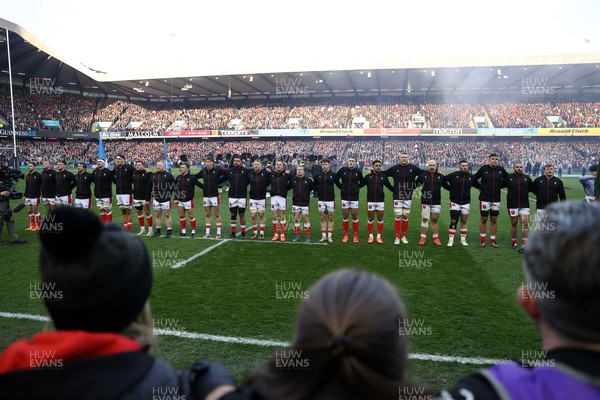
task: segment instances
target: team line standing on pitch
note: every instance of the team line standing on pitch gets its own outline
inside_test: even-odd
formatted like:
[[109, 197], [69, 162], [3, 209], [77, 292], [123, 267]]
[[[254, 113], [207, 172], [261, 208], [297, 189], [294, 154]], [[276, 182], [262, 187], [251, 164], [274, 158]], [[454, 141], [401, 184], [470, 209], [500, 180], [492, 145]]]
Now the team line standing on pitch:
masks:
[[[123, 154], [116, 156], [114, 169], [106, 169], [106, 160], [99, 158], [91, 174], [84, 163], [78, 163], [76, 174], [68, 173], [64, 162], [57, 163], [58, 171], [53, 170], [49, 161], [43, 161], [41, 174], [37, 172], [35, 163], [28, 163], [24, 201], [29, 210], [30, 225], [26, 230], [38, 230], [40, 222], [38, 204], [43, 203], [48, 212], [61, 204], [90, 209], [93, 192], [102, 222], [112, 222], [112, 186], [115, 186], [117, 204], [122, 213], [124, 230], [130, 231], [132, 226], [132, 208], [136, 209], [140, 230], [138, 234], [161, 238], [163, 216], [166, 227], [165, 237], [172, 237], [171, 203], [177, 205], [182, 238], [187, 236], [187, 221], [191, 227], [190, 237], [196, 238], [195, 187], [202, 189], [205, 215], [205, 238], [211, 238], [213, 214], [215, 219], [215, 238], [222, 238], [219, 186], [229, 182], [228, 206], [230, 213], [230, 238], [246, 238], [246, 207], [250, 210], [252, 239], [264, 240], [266, 200], [269, 186], [273, 229], [272, 241], [286, 242], [287, 221], [286, 217], [288, 192], [291, 192], [294, 233], [293, 242], [300, 242], [303, 229], [306, 243], [311, 243], [309, 215], [311, 192], [317, 193], [321, 233], [320, 242], [333, 242], [335, 207], [335, 186], [340, 189], [342, 217], [343, 243], [350, 242], [350, 216], [352, 220], [352, 243], [359, 243], [359, 226], [358, 215], [360, 190], [366, 186], [368, 243], [383, 243], [385, 188], [392, 192], [394, 217], [395, 244], [408, 243], [407, 234], [414, 191], [420, 190], [421, 220], [419, 245], [424, 245], [430, 227], [434, 245], [441, 246], [438, 222], [442, 207], [441, 200], [442, 188], [450, 192], [450, 218], [448, 246], [452, 246], [458, 229], [461, 245], [468, 246], [466, 239], [472, 187], [479, 190], [480, 226], [479, 246], [485, 247], [487, 240], [487, 223], [490, 222], [490, 246], [497, 247], [497, 220], [500, 210], [502, 187], [507, 189], [507, 206], [511, 224], [511, 248], [517, 248], [517, 226], [521, 222], [521, 247], [527, 243], [530, 211], [529, 193], [536, 195], [536, 221], [543, 220], [545, 207], [552, 202], [566, 200], [563, 182], [554, 175], [554, 167], [549, 164], [544, 167], [544, 175], [533, 180], [523, 172], [523, 163], [515, 163], [511, 174], [498, 164], [499, 156], [490, 153], [488, 162], [473, 175], [468, 172], [468, 162], [460, 161], [457, 170], [445, 176], [438, 172], [436, 160], [428, 160], [425, 171], [409, 162], [407, 153], [400, 153], [400, 163], [382, 171], [382, 161], [374, 160], [365, 176], [357, 167], [357, 159], [353, 156], [335, 173], [330, 170], [330, 159], [321, 159], [321, 172], [312, 177], [306, 177], [303, 164], [293, 170], [285, 169], [282, 160], [276, 160], [273, 167], [265, 168], [260, 160], [254, 160], [250, 168], [245, 168], [239, 155], [233, 155], [230, 168], [217, 167], [212, 156], [205, 157], [203, 168], [194, 175], [188, 162], [180, 163], [178, 177], [166, 171], [164, 162], [158, 162], [154, 173], [147, 169], [143, 161], [136, 161], [134, 166], [126, 163]], [[378, 220], [376, 237], [374, 231], [375, 216]], [[240, 230], [237, 234], [238, 215]]]

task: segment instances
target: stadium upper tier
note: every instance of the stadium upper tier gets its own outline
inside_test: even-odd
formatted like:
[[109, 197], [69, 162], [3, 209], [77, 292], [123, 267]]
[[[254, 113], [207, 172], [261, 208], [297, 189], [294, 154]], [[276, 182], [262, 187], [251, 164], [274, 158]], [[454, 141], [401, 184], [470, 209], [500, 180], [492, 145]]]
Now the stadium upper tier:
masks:
[[[115, 131], [137, 130], [154, 131], [197, 129], [262, 129], [307, 128], [311, 129], [336, 128], [477, 128], [485, 127], [506, 128], [543, 128], [562, 127], [581, 128], [600, 127], [600, 101], [578, 100], [568, 100], [516, 102], [490, 99], [483, 101], [462, 102], [435, 97], [426, 97], [422, 100], [407, 100], [402, 97], [302, 99], [248, 101], [180, 102], [137, 102], [107, 98], [94, 98], [68, 94], [32, 94], [21, 89], [14, 89], [15, 125], [16, 130], [56, 130], [80, 132], [93, 131], [100, 129]], [[8, 86], [0, 87], [0, 116], [11, 124], [11, 107]]]

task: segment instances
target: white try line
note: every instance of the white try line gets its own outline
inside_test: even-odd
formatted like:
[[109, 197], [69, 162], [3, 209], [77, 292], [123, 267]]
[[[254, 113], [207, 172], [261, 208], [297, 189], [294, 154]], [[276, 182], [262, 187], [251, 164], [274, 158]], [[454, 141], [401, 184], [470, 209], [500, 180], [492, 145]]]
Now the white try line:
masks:
[[[263, 347], [287, 347], [290, 343], [282, 341], [272, 340], [265, 340], [249, 338], [223, 336], [174, 330], [164, 329], [154, 329], [154, 334], [161, 336], [171, 336], [181, 338], [218, 342], [260, 346]], [[439, 362], [447, 362], [465, 364], [485, 365], [503, 363], [509, 362], [509, 360], [481, 358], [482, 357], [465, 357], [417, 353], [411, 353], [408, 358], [416, 360]], [[38, 321], [47, 321], [50, 319], [44, 316], [21, 313], [0, 312], [0, 317], [12, 319], [24, 319]]]
[[225, 239], [205, 249], [191, 257], [187, 259], [177, 263], [171, 266], [171, 268], [175, 269], [179, 268], [196, 259], [206, 254], [216, 248], [232, 240], [233, 239]]

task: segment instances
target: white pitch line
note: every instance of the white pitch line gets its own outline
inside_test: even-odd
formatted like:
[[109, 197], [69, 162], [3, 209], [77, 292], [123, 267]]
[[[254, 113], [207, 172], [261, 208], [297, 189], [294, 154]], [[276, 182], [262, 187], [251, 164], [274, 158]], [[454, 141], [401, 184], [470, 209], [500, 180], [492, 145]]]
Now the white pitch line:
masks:
[[216, 335], [198, 333], [165, 329], [154, 329], [154, 335], [171, 336], [182, 338], [203, 340], [227, 343], [247, 344], [265, 347], [285, 347], [289, 345], [287, 342], [271, 340], [263, 340], [250, 338], [232, 337]]
[[45, 316], [28, 314], [20, 313], [16, 313], [0, 312], [0, 317], [4, 318], [21, 319], [26, 319], [31, 320], [40, 321], [44, 322], [49, 320], [49, 318]]
[[189, 258], [173, 265], [172, 264], [171, 268], [175, 269], [179, 268], [196, 259], [218, 247], [232, 240], [230, 239], [225, 239], [209, 247]]
[[481, 365], [492, 364], [507, 363], [511, 360], [491, 359], [484, 358], [478, 357], [461, 357], [455, 356], [435, 355], [419, 353], [409, 353], [409, 359], [429, 361], [440, 362], [450, 362], [464, 364], [474, 364]]
[[[282, 341], [256, 339], [252, 338], [234, 337], [206, 334], [165, 329], [154, 329], [154, 334], [162, 336], [171, 336], [188, 339], [192, 339], [218, 342], [260, 346], [263, 347], [287, 347], [290, 343]], [[503, 363], [509, 362], [509, 360], [481, 358], [482, 357], [465, 357], [417, 353], [412, 353], [408, 355], [410, 359], [426, 361], [483, 365]], [[39, 321], [47, 321], [50, 319], [44, 316], [21, 313], [0, 312], [0, 317], [12, 319], [23, 319]]]

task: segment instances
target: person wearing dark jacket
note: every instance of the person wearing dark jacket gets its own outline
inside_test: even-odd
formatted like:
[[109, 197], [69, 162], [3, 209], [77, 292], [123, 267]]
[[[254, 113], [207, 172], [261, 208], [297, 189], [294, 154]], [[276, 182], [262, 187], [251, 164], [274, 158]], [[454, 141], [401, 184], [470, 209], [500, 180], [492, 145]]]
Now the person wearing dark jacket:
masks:
[[257, 159], [252, 162], [252, 169], [248, 172], [249, 190], [249, 207], [251, 214], [251, 219], [253, 234], [252, 239], [264, 240], [265, 220], [266, 198], [267, 187], [269, 186], [270, 182], [269, 173], [264, 169], [260, 160]]
[[384, 186], [393, 192], [394, 188], [390, 183], [386, 174], [381, 171], [381, 166], [382, 164], [380, 160], [374, 160], [372, 163], [372, 170], [364, 177], [361, 185], [367, 187], [367, 206], [368, 228], [369, 237], [367, 242], [370, 244], [374, 242], [373, 231], [373, 223], [375, 212], [377, 212], [378, 226], [377, 243], [382, 244], [383, 242], [381, 235], [382, 235], [384, 223], [383, 221], [385, 200]]
[[480, 247], [485, 247], [487, 239], [487, 224], [488, 216], [490, 219], [490, 246], [495, 247], [499, 247], [496, 240], [497, 228], [497, 218], [499, 214], [500, 204], [501, 199], [500, 192], [503, 180], [508, 175], [506, 171], [503, 167], [498, 165], [499, 159], [498, 155], [492, 153], [489, 156], [489, 163], [480, 168], [473, 177], [473, 187], [480, 190], [480, 196], [479, 194], [481, 219], [480, 226]]
[[417, 166], [408, 162], [408, 153], [402, 152], [400, 155], [400, 163], [389, 168], [383, 172], [394, 181], [393, 202], [394, 214], [395, 212], [394, 226], [396, 237], [394, 244], [399, 244], [401, 240], [403, 244], [408, 244], [406, 234], [408, 230], [409, 216], [412, 204], [412, 198], [414, 189], [419, 186], [416, 182], [417, 177], [421, 175], [424, 171]]
[[176, 190], [175, 183], [173, 175], [165, 170], [165, 163], [163, 161], [159, 161], [156, 165], [157, 171], [151, 177], [153, 197], [153, 207], [156, 214], [155, 229], [152, 237], [161, 237], [162, 220], [162, 216], [164, 213], [167, 232], [164, 238], [172, 238], [172, 232], [171, 201], [172, 192]]
[[274, 170], [269, 172], [269, 177], [271, 184], [271, 188], [270, 192], [271, 198], [271, 207], [273, 226], [274, 235], [271, 240], [274, 241], [280, 240], [282, 242], [286, 242], [285, 233], [287, 226], [286, 216], [287, 206], [287, 196], [289, 183], [292, 178], [289, 170], [284, 170], [282, 160], [275, 160]]
[[27, 166], [28, 168], [28, 173], [25, 177], [25, 192], [23, 198], [24, 203], [27, 208], [29, 216], [30, 226], [25, 230], [36, 231], [38, 230], [41, 222], [41, 216], [39, 212], [39, 208], [41, 192], [41, 174], [36, 171], [36, 162], [28, 162]]
[[136, 168], [132, 175], [133, 183], [133, 205], [136, 209], [137, 213], [138, 222], [140, 226], [140, 231], [138, 235], [146, 235], [144, 213], [146, 217], [148, 229], [147, 236], [153, 236], [153, 219], [150, 204], [152, 197], [152, 184], [151, 180], [152, 172], [147, 170], [143, 161], [139, 160], [135, 162]]
[[444, 176], [437, 171], [437, 162], [431, 159], [427, 164], [427, 171], [422, 173], [417, 179], [417, 184], [422, 185], [421, 198], [422, 219], [421, 228], [421, 233], [419, 245], [423, 246], [425, 244], [427, 233], [429, 226], [429, 221], [431, 221], [432, 236], [434, 245], [441, 246], [439, 235], [438, 221], [441, 210], [441, 190], [444, 183]]
[[322, 171], [313, 177], [314, 183], [318, 198], [318, 206], [322, 236], [319, 242], [333, 242], [332, 236], [334, 225], [335, 197], [334, 191], [336, 176], [330, 169], [331, 163], [329, 159], [325, 158], [321, 160], [321, 167]]
[[106, 168], [106, 160], [99, 158], [97, 161], [97, 166], [92, 173], [92, 180], [94, 184], [94, 195], [96, 199], [96, 204], [99, 209], [101, 221], [104, 223], [108, 223], [112, 222], [112, 192], [113, 172]]
[[135, 169], [132, 165], [125, 162], [125, 157], [123, 154], [119, 154], [115, 159], [116, 166], [113, 170], [113, 182], [115, 186], [117, 205], [121, 210], [123, 219], [123, 225], [125, 230], [130, 231], [132, 226], [132, 196], [133, 174]]
[[190, 174], [190, 165], [186, 162], [181, 162], [179, 168], [180, 173], [175, 180], [174, 203], [177, 204], [179, 213], [181, 232], [179, 237], [186, 237], [186, 210], [190, 220], [191, 234], [191, 238], [196, 238], [196, 219], [194, 215], [194, 205], [195, 187], [203, 188], [203, 186], [195, 175]]
[[514, 172], [506, 176], [502, 186], [507, 188], [507, 203], [508, 211], [511, 223], [511, 248], [517, 248], [517, 228], [519, 220], [521, 221], [521, 228], [522, 246], [526, 246], [529, 228], [529, 220], [530, 210], [529, 195], [533, 190], [533, 182], [529, 176], [523, 173], [524, 168], [522, 163], [516, 162], [513, 168]]
[[57, 172], [52, 168], [52, 164], [47, 160], [42, 162], [41, 183], [41, 198], [42, 202], [45, 206], [48, 213], [55, 208], [56, 202], [56, 184]]
[[72, 205], [72, 191], [75, 186], [75, 175], [66, 169], [66, 161], [62, 160], [57, 162], [57, 173], [56, 182], [57, 186], [56, 191], [56, 206], [65, 205]]
[[204, 238], [210, 238], [211, 222], [211, 216], [214, 212], [216, 225], [216, 238], [221, 239], [221, 232], [222, 222], [220, 212], [220, 201], [219, 197], [218, 186], [227, 180], [227, 177], [224, 171], [221, 167], [215, 165], [214, 157], [208, 156], [205, 160], [205, 167], [195, 175], [197, 178], [202, 179], [203, 187], [203, 204], [205, 212], [205, 231]]
[[229, 239], [236, 239], [237, 221], [237, 216], [239, 213], [241, 237], [244, 240], [246, 233], [246, 219], [245, 215], [247, 199], [247, 194], [249, 182], [248, 177], [249, 170], [244, 167], [240, 156], [236, 154], [232, 158], [232, 166], [224, 172], [225, 173], [229, 182], [228, 203], [230, 214], [231, 233]]
[[296, 174], [289, 182], [289, 189], [292, 189], [292, 210], [294, 217], [295, 239], [294, 237], [293, 242], [300, 242], [300, 221], [302, 216], [306, 237], [305, 242], [311, 244], [309, 215], [310, 195], [314, 187], [314, 182], [312, 179], [305, 176], [305, 170], [304, 165], [298, 165], [296, 168]]
[[444, 177], [444, 188], [450, 192], [450, 216], [449, 237], [448, 246], [453, 246], [456, 230], [459, 219], [461, 224], [460, 229], [461, 243], [464, 247], [468, 245], [466, 240], [467, 230], [467, 224], [470, 211], [470, 193], [473, 182], [473, 177], [468, 171], [468, 164], [466, 160], [459, 161], [459, 170], [451, 173]]
[[553, 175], [554, 171], [554, 166], [550, 164], [544, 165], [544, 174], [533, 181], [533, 188], [532, 192], [536, 195], [536, 220], [540, 221], [544, 218], [545, 208], [551, 203], [558, 201], [566, 201], [566, 196], [563, 182], [557, 177]]
[[191, 400], [214, 396], [219, 387], [233, 389], [231, 376], [218, 364], [211, 364], [210, 369], [191, 383], [189, 369], [178, 373], [167, 363], [153, 357], [157, 342], [153, 335], [153, 323], [149, 302], [152, 285], [152, 264], [144, 243], [113, 224], [102, 224], [91, 211], [72, 207], [61, 207], [53, 211], [52, 218], [43, 222], [40, 231], [41, 248], [39, 257], [41, 281], [37, 288], [49, 313], [54, 330], [47, 330], [27, 339], [18, 340], [7, 347], [0, 355], [0, 392], [5, 399], [33, 399], [37, 398], [66, 400], [83, 398], [147, 400], [153, 398], [158, 389]]
[[75, 197], [74, 206], [79, 208], [90, 209], [91, 207], [91, 199], [92, 193], [91, 188], [92, 178], [90, 173], [86, 171], [87, 167], [86, 162], [78, 162], [77, 165], [77, 172], [75, 175]]

